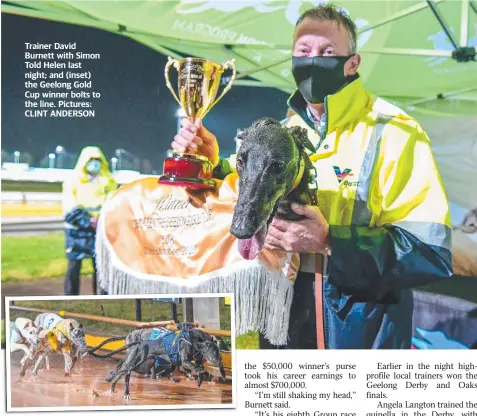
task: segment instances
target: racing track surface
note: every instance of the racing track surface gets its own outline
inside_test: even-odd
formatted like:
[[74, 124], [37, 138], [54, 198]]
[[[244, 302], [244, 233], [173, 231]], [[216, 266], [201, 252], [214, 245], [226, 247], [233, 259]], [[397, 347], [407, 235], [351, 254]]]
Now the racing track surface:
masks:
[[[227, 373], [227, 383], [212, 382], [204, 381], [199, 388], [194, 380], [187, 379], [180, 375], [180, 382], [176, 383], [165, 378], [153, 380], [134, 373], [131, 374], [130, 385], [131, 402], [124, 403], [124, 377], [117, 383], [115, 393], [110, 392], [111, 383], [104, 381], [109, 371], [115, 369], [118, 363], [115, 359], [100, 359], [88, 356], [76, 364], [71, 373], [70, 377], [65, 377], [63, 370], [63, 357], [58, 354], [50, 354], [50, 369], [48, 370], [43, 366], [36, 377], [31, 375], [31, 366], [22, 381], [18, 383], [20, 368], [20, 362], [23, 352], [17, 351], [11, 355], [11, 408], [34, 407], [93, 406], [175, 405], [214, 404], [232, 404], [232, 392], [231, 375]], [[212, 368], [206, 368], [212, 375], [217, 374]]]

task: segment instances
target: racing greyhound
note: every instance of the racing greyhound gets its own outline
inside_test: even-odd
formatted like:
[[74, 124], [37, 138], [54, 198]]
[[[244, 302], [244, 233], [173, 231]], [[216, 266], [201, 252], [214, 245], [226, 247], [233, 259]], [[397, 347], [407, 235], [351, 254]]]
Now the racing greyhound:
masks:
[[[49, 369], [49, 363], [48, 356], [51, 352], [55, 351], [63, 355], [65, 364], [64, 368], [65, 372], [65, 376], [68, 376], [74, 365], [79, 354], [87, 351], [83, 326], [73, 319], [64, 319], [55, 314], [49, 313], [45, 313], [37, 316], [35, 322], [38, 328], [41, 329], [40, 336], [40, 347], [35, 356], [39, 357], [33, 369], [32, 374], [36, 376], [41, 362], [45, 359], [46, 368]], [[71, 356], [71, 349], [77, 349], [76, 353], [73, 353], [73, 359]], [[27, 366], [25, 366], [21, 374], [23, 376]]]
[[118, 369], [107, 377], [105, 381], [112, 382], [111, 392], [114, 392], [116, 384], [123, 375], [125, 376], [125, 389], [124, 398], [126, 402], [130, 400], [129, 384], [131, 372], [142, 366], [148, 375], [157, 357], [167, 360], [174, 365], [181, 365], [184, 369], [197, 372], [199, 376], [198, 381], [199, 387], [202, 380], [202, 376], [205, 371], [202, 364], [194, 364], [193, 361], [201, 361], [204, 359], [220, 369], [222, 377], [225, 378], [225, 372], [217, 343], [213, 341], [212, 337], [204, 332], [197, 329], [195, 329], [172, 332], [155, 340], [142, 340], [136, 341], [103, 356], [101, 357], [109, 357], [121, 351], [128, 350], [125, 360]]
[[[100, 355], [94, 353], [106, 344], [113, 341], [126, 340], [126, 344], [131, 344], [137, 341], [156, 339], [157, 337], [170, 331], [162, 327], [155, 328], [143, 328], [134, 330], [125, 337], [118, 336], [107, 339], [88, 351], [85, 355], [89, 354], [97, 358], [104, 358]], [[175, 369], [175, 365], [171, 364], [167, 361], [159, 359], [160, 360], [156, 360], [156, 364], [151, 367], [150, 378], [155, 379], [162, 375], [167, 377], [176, 383], [180, 380], [176, 378], [172, 378], [172, 373]], [[134, 371], [139, 374], [146, 374], [150, 367], [144, 365], [136, 368]], [[120, 369], [122, 362], [120, 362], [116, 369], [110, 372], [111, 374]], [[159, 363], [158, 361], [163, 361]]]
[[274, 216], [290, 220], [298, 220], [303, 218], [291, 209], [291, 202], [297, 202], [303, 204], [316, 204], [316, 192], [309, 188], [316, 187], [316, 172], [305, 150], [314, 153], [314, 147], [308, 138], [306, 129], [299, 127], [285, 128], [277, 121], [270, 118], [263, 118], [256, 121], [248, 128], [239, 133], [237, 137], [242, 143], [237, 155], [236, 164], [239, 177], [239, 194], [232, 221], [231, 232], [238, 240], [239, 251], [244, 259], [252, 259], [256, 257], [263, 247], [268, 228]]
[[[67, 338], [69, 338], [72, 343], [72, 349], [77, 350], [74, 355], [79, 358], [81, 353], [82, 354], [87, 351], [87, 347], [85, 339], [85, 335], [83, 329], [83, 325], [79, 323], [73, 319], [66, 320], [71, 324], [65, 326], [66, 334]], [[35, 324], [38, 328], [46, 330], [50, 330], [56, 327], [61, 321], [65, 321], [65, 319], [58, 315], [53, 313], [43, 313], [38, 315], [35, 319]]]
[[36, 351], [37, 351], [40, 346], [39, 330], [35, 326], [31, 319], [19, 317], [15, 321], [10, 323], [10, 353], [21, 349], [25, 353], [21, 360], [20, 364], [23, 367], [27, 359], [32, 360]]
[[[126, 340], [126, 344], [131, 344], [136, 341], [145, 340], [152, 340], [157, 338], [161, 335], [172, 332], [162, 327], [157, 327], [155, 328], [146, 328], [133, 330], [126, 337], [122, 336], [108, 338], [90, 350], [84, 355], [89, 354], [97, 358], [101, 358], [106, 357], [96, 354], [95, 352], [106, 344], [113, 341]], [[168, 377], [172, 381], [177, 382], [181, 379], [171, 377], [177, 366], [164, 359], [158, 358], [156, 360], [156, 365], [152, 366], [150, 376], [154, 379], [160, 376]], [[177, 323], [177, 330], [190, 330], [196, 327], [194, 324], [186, 323]], [[134, 371], [139, 374], [147, 374], [149, 366], [145, 364], [137, 367]], [[210, 340], [217, 342], [217, 340], [214, 336], [210, 336], [206, 333], [204, 333], [204, 337], [210, 337]], [[186, 376], [192, 379], [194, 375], [189, 371], [185, 371]], [[118, 371], [122, 364], [122, 361], [115, 370]], [[198, 356], [196, 361], [200, 361], [203, 359]], [[111, 371], [110, 374], [114, 372], [115, 371]]]

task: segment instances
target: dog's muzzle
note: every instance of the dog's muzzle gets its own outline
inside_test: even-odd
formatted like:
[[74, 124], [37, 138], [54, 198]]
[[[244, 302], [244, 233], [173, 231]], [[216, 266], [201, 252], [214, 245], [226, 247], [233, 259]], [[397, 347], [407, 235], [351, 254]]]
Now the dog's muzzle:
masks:
[[88, 350], [87, 345], [84, 339], [77, 339], [73, 341], [77, 346], [78, 348], [80, 353], [84, 354], [88, 353]]

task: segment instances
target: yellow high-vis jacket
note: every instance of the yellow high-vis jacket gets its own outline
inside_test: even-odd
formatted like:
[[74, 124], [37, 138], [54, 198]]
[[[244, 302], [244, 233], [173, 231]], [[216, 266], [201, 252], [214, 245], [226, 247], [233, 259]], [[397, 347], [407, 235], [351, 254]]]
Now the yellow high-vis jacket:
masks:
[[[63, 210], [65, 217], [65, 252], [68, 260], [80, 260], [94, 257], [95, 230], [91, 225], [91, 217], [98, 217], [104, 203], [118, 187], [110, 171], [108, 162], [102, 151], [97, 146], [88, 146], [83, 149], [79, 157], [71, 177], [63, 183]], [[89, 177], [85, 168], [90, 159], [100, 159], [102, 163], [99, 174], [93, 179]]]
[[[71, 211], [74, 207], [79, 207], [86, 208], [92, 216], [98, 216], [101, 207], [108, 197], [110, 193], [116, 190], [118, 186], [109, 169], [109, 165], [107, 160], [100, 148], [95, 146], [87, 146], [82, 151], [79, 157], [71, 177], [63, 183], [63, 211], [65, 215]], [[91, 181], [85, 168], [87, 163], [92, 159], [100, 159], [102, 162], [101, 169], [97, 177]]]
[[[452, 274], [450, 213], [445, 191], [430, 146], [430, 140], [417, 121], [395, 106], [367, 92], [358, 77], [334, 95], [325, 98], [325, 127], [321, 136], [308, 116], [306, 102], [298, 90], [290, 98], [288, 104], [297, 113], [284, 121], [285, 127], [300, 126], [308, 129], [308, 136], [316, 150], [310, 157], [317, 171], [318, 206], [330, 225], [331, 251], [321, 291], [323, 310], [324, 345], [328, 348], [389, 348], [406, 349], [411, 347], [413, 306], [411, 289], [442, 279], [449, 278]], [[289, 336], [291, 348], [307, 348], [300, 339], [299, 321], [313, 315], [315, 305], [307, 305], [303, 298], [295, 306], [299, 312], [292, 312]], [[297, 291], [300, 279], [305, 279], [302, 271], [295, 285]], [[310, 334], [310, 342], [316, 342], [316, 334]]]

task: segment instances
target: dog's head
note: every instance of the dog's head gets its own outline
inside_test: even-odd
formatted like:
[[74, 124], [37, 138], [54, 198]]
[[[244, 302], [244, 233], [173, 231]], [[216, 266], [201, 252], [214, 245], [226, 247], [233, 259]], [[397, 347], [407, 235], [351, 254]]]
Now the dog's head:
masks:
[[184, 322], [180, 323], [180, 322], [176, 324], [178, 330], [181, 330], [188, 331], [196, 328], [196, 325], [193, 323]]
[[87, 353], [87, 345], [85, 340], [85, 336], [83, 328], [83, 325], [71, 320], [65, 324], [68, 325], [68, 332], [72, 342], [77, 346], [80, 353]]
[[24, 328], [22, 332], [30, 346], [31, 351], [36, 351], [40, 346], [40, 332], [38, 328], [37, 328], [33, 325], [29, 325]]
[[204, 359], [208, 361], [210, 364], [219, 368], [221, 373], [222, 377], [225, 378], [225, 372], [222, 361], [219, 348], [216, 341], [211, 340], [205, 340], [207, 341], [197, 342], [197, 349]]
[[242, 256], [247, 259], [254, 259], [263, 247], [269, 224], [277, 211], [280, 203], [298, 184], [304, 172], [304, 155], [305, 149], [314, 150], [308, 139], [306, 129], [299, 127], [287, 128], [282, 126], [279, 122], [269, 118], [262, 118], [240, 133], [239, 138], [242, 142], [236, 160], [237, 172], [239, 176], [239, 194], [232, 222], [231, 233], [239, 239], [239, 249]]

